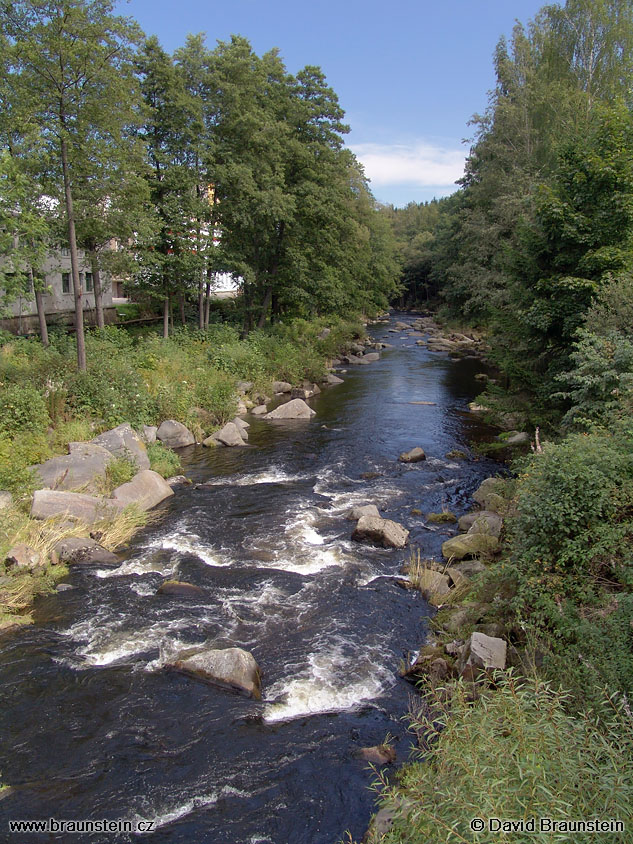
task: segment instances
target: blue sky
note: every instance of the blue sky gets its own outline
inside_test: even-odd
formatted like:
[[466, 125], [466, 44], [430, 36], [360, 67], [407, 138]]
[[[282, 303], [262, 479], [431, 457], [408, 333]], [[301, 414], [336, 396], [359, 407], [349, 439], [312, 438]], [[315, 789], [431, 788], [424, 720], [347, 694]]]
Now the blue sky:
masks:
[[182, 45], [188, 32], [206, 32], [209, 47], [235, 33], [248, 37], [258, 54], [278, 46], [290, 73], [308, 64], [320, 65], [338, 95], [352, 129], [346, 142], [364, 164], [377, 200], [403, 205], [449, 194], [455, 189], [454, 182], [461, 175], [467, 147], [461, 142], [473, 132], [468, 122], [473, 113], [485, 110], [488, 90], [494, 85], [492, 55], [499, 36], [510, 34], [516, 18], [526, 24], [544, 4], [536, 0], [363, 0], [226, 0], [214, 3], [202, 0], [132, 0], [116, 4], [118, 13], [135, 17], [147, 34], [156, 34], [165, 48], [171, 51]]

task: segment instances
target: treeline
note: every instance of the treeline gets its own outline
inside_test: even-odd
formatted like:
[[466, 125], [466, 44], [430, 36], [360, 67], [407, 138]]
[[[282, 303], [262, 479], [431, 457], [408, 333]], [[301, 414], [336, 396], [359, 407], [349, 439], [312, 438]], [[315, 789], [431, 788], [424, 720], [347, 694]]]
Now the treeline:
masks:
[[516, 25], [509, 43], [502, 37], [494, 54], [496, 81], [485, 114], [472, 118], [476, 133], [459, 191], [449, 198], [433, 203], [384, 210], [400, 241], [404, 259], [404, 279], [413, 299], [439, 298], [447, 316], [488, 327], [494, 355], [515, 391], [526, 390], [545, 412], [567, 413], [566, 421], [601, 412], [602, 399], [612, 403], [629, 391], [624, 375], [631, 370], [631, 326], [633, 250], [633, 4], [628, 0], [569, 0], [563, 5], [545, 6], [528, 26]]
[[197, 301], [199, 328], [207, 326], [209, 296], [216, 273], [230, 273], [241, 284], [244, 332], [282, 317], [306, 317], [384, 307], [397, 288], [398, 265], [392, 230], [377, 210], [359, 163], [342, 144], [347, 128], [342, 108], [319, 67], [308, 66], [292, 76], [275, 49], [258, 57], [246, 39], [235, 36], [209, 50], [202, 35], [193, 35], [171, 56], [154, 37], [147, 38], [132, 19], [115, 16], [110, 0], [24, 0], [0, 4], [0, 256], [0, 284], [7, 300], [43, 292], [42, 266], [52, 246], [69, 244], [75, 304], [79, 368], [86, 367], [78, 249], [84, 249], [92, 266], [98, 322], [103, 325], [101, 299], [103, 271], [124, 276], [163, 306], [165, 335], [172, 302]]

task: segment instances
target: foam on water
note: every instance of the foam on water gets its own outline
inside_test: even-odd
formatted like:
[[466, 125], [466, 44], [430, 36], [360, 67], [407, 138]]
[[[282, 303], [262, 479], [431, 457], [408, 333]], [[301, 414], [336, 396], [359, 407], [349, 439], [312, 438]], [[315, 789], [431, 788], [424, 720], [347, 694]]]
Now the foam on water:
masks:
[[257, 473], [250, 473], [242, 475], [226, 476], [216, 478], [204, 482], [203, 486], [248, 486], [264, 484], [272, 484], [291, 483], [307, 479], [311, 476], [299, 474], [289, 474], [279, 466], [273, 465], [264, 471]]
[[165, 550], [172, 550], [181, 553], [194, 555], [207, 565], [218, 567], [224, 567], [232, 565], [234, 561], [229, 557], [211, 546], [204, 543], [199, 536], [193, 533], [190, 533], [185, 536], [178, 534], [158, 540], [154, 547], [159, 547]]
[[199, 809], [211, 806], [217, 803], [221, 798], [234, 797], [246, 798], [251, 795], [247, 792], [241, 791], [230, 786], [224, 786], [219, 790], [207, 794], [197, 795], [180, 804], [175, 805], [171, 808], [165, 807], [156, 810], [156, 815], [145, 815], [137, 814], [132, 820], [136, 824], [140, 821], [153, 821], [152, 831], [168, 825], [186, 816]]
[[394, 675], [382, 665], [388, 663], [380, 653], [375, 653], [376, 660], [371, 659], [371, 652], [366, 649], [362, 663], [354, 654], [345, 655], [342, 645], [336, 645], [327, 650], [320, 650], [309, 655], [307, 669], [302, 676], [281, 679], [271, 686], [266, 697], [268, 703], [264, 711], [264, 720], [270, 723], [295, 719], [301, 717], [345, 710], [354, 709], [381, 695], [394, 681]]

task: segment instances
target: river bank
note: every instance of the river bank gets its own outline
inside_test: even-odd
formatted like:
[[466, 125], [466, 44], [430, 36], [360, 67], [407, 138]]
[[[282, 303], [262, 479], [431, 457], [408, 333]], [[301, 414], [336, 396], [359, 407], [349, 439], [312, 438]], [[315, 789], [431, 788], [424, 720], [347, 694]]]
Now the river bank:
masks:
[[[56, 337], [48, 350], [32, 339], [7, 342], [0, 352], [0, 504], [4, 525], [0, 537], [0, 630], [6, 631], [31, 621], [30, 609], [36, 596], [50, 591], [68, 575], [68, 565], [117, 565], [115, 553], [125, 547], [136, 531], [152, 520], [151, 511], [174, 492], [183, 480], [177, 450], [202, 441], [207, 447], [246, 446], [248, 425], [241, 421], [246, 413], [262, 414], [274, 399], [310, 397], [321, 389], [310, 377], [324, 386], [339, 382], [328, 370], [335, 354], [351, 354], [350, 366], [366, 348], [360, 321], [293, 325], [269, 337], [261, 332], [245, 343], [229, 326], [217, 326], [206, 335], [181, 333], [168, 343], [150, 336], [133, 341], [123, 329], [110, 328], [90, 335], [88, 348], [93, 362], [93, 372], [74, 374], [72, 343], [66, 336]], [[117, 374], [109, 383], [102, 367], [111, 368], [114, 360]], [[108, 428], [108, 422], [119, 422], [116, 428]]]
[[[576, 818], [592, 819], [588, 828], [601, 841], [630, 841], [630, 798], [633, 788], [628, 759], [633, 749], [633, 731], [628, 701], [633, 677], [629, 659], [631, 605], [626, 546], [632, 528], [621, 493], [627, 483], [626, 454], [630, 452], [630, 431], [616, 425], [613, 430], [571, 435], [542, 445], [538, 434], [514, 433], [513, 479], [490, 478], [474, 493], [473, 502], [481, 510], [459, 520], [468, 533], [443, 545], [444, 563], [417, 559], [408, 576], [440, 610], [433, 620], [433, 632], [404, 673], [420, 687], [420, 698], [411, 702], [410, 721], [421, 759], [404, 766], [394, 777], [379, 773], [380, 810], [363, 840], [372, 844], [428, 844], [452, 839], [471, 842], [528, 840], [516, 834], [523, 830], [531, 840], [549, 840], [553, 829], [562, 834], [582, 830], [573, 826]], [[471, 583], [464, 582], [452, 554], [470, 558]], [[493, 443], [505, 445], [508, 438], [502, 435], [481, 452], [501, 454]], [[467, 547], [469, 541], [485, 540], [486, 548]], [[475, 405], [475, 411], [495, 419], [489, 409]], [[554, 826], [544, 826], [541, 819], [555, 819]]]

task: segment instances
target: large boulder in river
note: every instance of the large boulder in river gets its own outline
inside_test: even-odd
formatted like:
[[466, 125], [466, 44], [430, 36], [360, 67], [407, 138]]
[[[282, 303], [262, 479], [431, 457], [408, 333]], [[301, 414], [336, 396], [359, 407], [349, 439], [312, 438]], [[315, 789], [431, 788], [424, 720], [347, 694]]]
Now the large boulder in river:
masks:
[[103, 446], [92, 443], [71, 443], [69, 447], [71, 451], [69, 454], [52, 458], [41, 464], [31, 467], [35, 474], [37, 480], [42, 487], [70, 491], [80, 489], [87, 492], [98, 492], [98, 481], [105, 479], [107, 465], [115, 456]]
[[271, 412], [266, 414], [265, 419], [309, 419], [315, 415], [315, 411], [308, 406], [302, 399], [296, 398], [281, 405]]
[[241, 693], [259, 700], [261, 696], [261, 675], [259, 667], [252, 654], [240, 648], [208, 649], [185, 656], [166, 666], [205, 682], [214, 683], [236, 690]]
[[331, 373], [329, 373], [326, 378], [326, 383], [329, 385], [336, 385], [344, 383], [344, 379], [342, 379], [335, 375]]
[[380, 358], [380, 354], [377, 352], [366, 352], [363, 356], [363, 362], [377, 362]]
[[407, 452], [402, 453], [398, 458], [400, 462], [409, 463], [413, 463], [420, 462], [426, 459], [425, 451], [420, 447], [415, 447]]
[[493, 553], [498, 549], [499, 541], [497, 537], [482, 533], [466, 533], [468, 534], [456, 536], [443, 543], [442, 548], [442, 553], [445, 558], [460, 560], [472, 556], [489, 555]]
[[369, 516], [381, 518], [379, 511], [376, 505], [372, 504], [367, 504], [354, 507], [347, 513], [346, 518], [352, 521], [358, 521], [364, 516]]
[[503, 512], [507, 505], [506, 495], [507, 491], [507, 483], [504, 479], [491, 477], [484, 480], [473, 494], [473, 499], [485, 510], [496, 512]]
[[179, 448], [194, 445], [196, 441], [192, 432], [183, 424], [175, 420], [166, 420], [162, 422], [157, 431], [156, 436], [164, 445], [170, 448]]
[[360, 518], [352, 535], [353, 540], [362, 542], [367, 541], [386, 547], [399, 548], [405, 547], [408, 541], [409, 531], [399, 524], [391, 520], [373, 516], [366, 516]]
[[72, 520], [79, 520], [90, 524], [116, 515], [123, 509], [123, 505], [117, 501], [85, 494], [45, 489], [35, 490], [31, 510], [31, 517], [35, 519], [45, 519], [64, 516]]
[[150, 509], [174, 494], [173, 490], [161, 475], [151, 470], [147, 469], [135, 475], [132, 480], [117, 487], [112, 494], [112, 498], [124, 506], [134, 504], [144, 511]]
[[[129, 423], [123, 423], [115, 428], [101, 434], [94, 438], [92, 442], [105, 448], [117, 458], [126, 458], [134, 461], [139, 470], [148, 469], [150, 464], [145, 445]], [[72, 443], [70, 449], [72, 454]]]
[[229, 447], [244, 446], [245, 444], [242, 434], [242, 430], [234, 422], [228, 422], [223, 428], [212, 435], [215, 440], [222, 445]]

